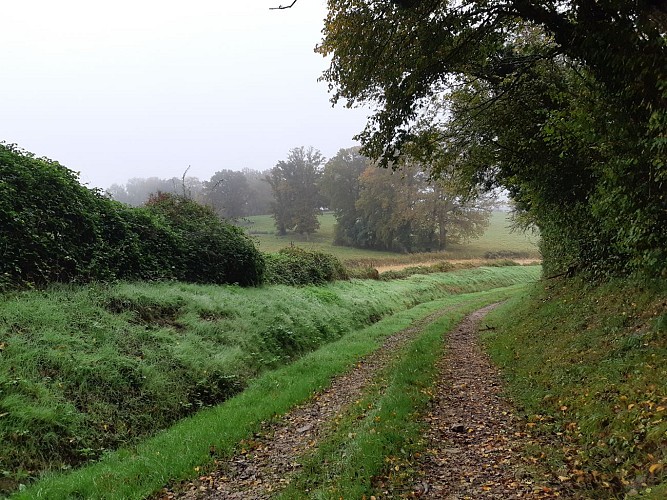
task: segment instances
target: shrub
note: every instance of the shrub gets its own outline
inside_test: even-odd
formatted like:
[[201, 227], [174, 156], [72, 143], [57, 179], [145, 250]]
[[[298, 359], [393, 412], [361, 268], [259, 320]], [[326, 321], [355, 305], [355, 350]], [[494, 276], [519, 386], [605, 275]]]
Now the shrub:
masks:
[[484, 253], [484, 258], [488, 260], [501, 259], [524, 259], [532, 257], [528, 252], [517, 251], [501, 250], [496, 251], [489, 251]]
[[347, 269], [348, 275], [350, 278], [361, 279], [369, 279], [378, 280], [380, 279], [380, 275], [379, 271], [375, 268], [371, 266], [365, 266], [363, 267], [356, 267]]
[[454, 267], [450, 262], [442, 261], [428, 266], [414, 266], [408, 267], [398, 270], [390, 270], [379, 274], [379, 279], [386, 281], [390, 280], [407, 278], [413, 275], [420, 274], [428, 274], [444, 272], [448, 272], [454, 269]]
[[314, 284], [320, 284], [348, 278], [347, 272], [341, 262], [334, 255], [315, 251], [309, 251], [296, 247], [283, 248], [277, 253], [266, 255], [266, 282], [274, 284], [301, 285]]
[[0, 144], [0, 224], [2, 235], [0, 242], [3, 258], [0, 264], [0, 273], [4, 278], [5, 283], [42, 284], [53, 281], [71, 281], [88, 273], [87, 264], [92, 259], [98, 239], [96, 223], [96, 193], [81, 186], [75, 173], [56, 162], [44, 159], [36, 159], [32, 154], [21, 151], [13, 145]]
[[221, 221], [213, 210], [186, 198], [172, 194], [160, 193], [152, 196], [147, 203], [147, 209], [153, 214], [164, 217], [177, 236], [179, 247], [177, 267], [181, 272], [179, 277], [185, 281], [205, 283], [237, 283], [241, 285], [258, 285], [263, 281], [264, 267], [264, 259], [252, 242], [240, 228]]

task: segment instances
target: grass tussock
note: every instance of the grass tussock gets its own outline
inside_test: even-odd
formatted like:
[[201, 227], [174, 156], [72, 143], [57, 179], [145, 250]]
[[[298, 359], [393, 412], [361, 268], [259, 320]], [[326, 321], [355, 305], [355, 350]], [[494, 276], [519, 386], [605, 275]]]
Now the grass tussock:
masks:
[[540, 268], [510, 267], [477, 269], [384, 282], [355, 280], [327, 285], [296, 288], [281, 286], [247, 289], [235, 286], [206, 286], [174, 283], [97, 285], [82, 287], [54, 287], [43, 291], [19, 292], [5, 295], [0, 306], [0, 458], [0, 487], [7, 492], [39, 475], [44, 470], [64, 470], [98, 458], [110, 450], [136, 442], [205, 407], [216, 405], [243, 390], [259, 374], [287, 363], [397, 311], [450, 294], [491, 289], [537, 279]]
[[595, 286], [579, 281], [564, 281], [537, 285], [530, 300], [515, 300], [490, 315], [487, 322], [499, 328], [486, 339], [489, 349], [506, 374], [511, 392], [525, 412], [532, 430], [549, 436], [556, 443], [551, 453], [533, 449], [535, 461], [550, 461], [556, 477], [592, 498], [620, 498], [627, 494], [653, 498], [667, 498], [667, 333], [667, 289], [664, 281], [647, 282], [617, 281]]

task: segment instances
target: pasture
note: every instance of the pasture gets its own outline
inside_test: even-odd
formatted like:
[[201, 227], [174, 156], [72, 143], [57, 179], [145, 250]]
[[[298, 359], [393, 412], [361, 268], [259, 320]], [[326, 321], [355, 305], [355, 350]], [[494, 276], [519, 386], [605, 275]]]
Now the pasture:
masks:
[[275, 252], [282, 248], [293, 245], [307, 249], [331, 253], [340, 259], [349, 267], [360, 267], [364, 266], [383, 267], [394, 265], [426, 263], [447, 260], [475, 260], [484, 259], [487, 253], [501, 253], [515, 259], [539, 260], [540, 256], [537, 246], [538, 236], [511, 230], [511, 220], [506, 212], [493, 212], [489, 226], [481, 238], [462, 244], [451, 244], [445, 252], [405, 254], [348, 247], [333, 245], [335, 219], [332, 213], [326, 213], [320, 216], [320, 229], [311, 235], [288, 234], [284, 236], [277, 235], [272, 217], [268, 215], [248, 217], [245, 221], [246, 232], [252, 237], [260, 250], [264, 252]]

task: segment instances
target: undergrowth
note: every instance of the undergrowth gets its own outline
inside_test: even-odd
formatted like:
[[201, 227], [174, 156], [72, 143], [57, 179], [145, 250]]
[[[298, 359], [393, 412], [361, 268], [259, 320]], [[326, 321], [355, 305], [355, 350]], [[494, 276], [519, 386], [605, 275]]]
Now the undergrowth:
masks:
[[598, 498], [620, 498], [639, 494], [648, 498], [667, 498], [667, 335], [667, 288], [664, 281], [613, 281], [600, 285], [591, 285], [579, 279], [536, 285], [531, 300], [516, 300], [491, 314], [486, 320], [498, 329], [487, 338], [489, 349], [506, 374], [510, 392], [524, 409], [531, 429], [548, 436], [556, 443], [553, 451], [535, 450], [535, 460], [550, 461], [557, 480], [569, 484], [587, 496]]
[[241, 391], [258, 374], [297, 359], [304, 354], [390, 314], [445, 295], [491, 289], [536, 279], [540, 273], [538, 267], [479, 268], [387, 282], [365, 281], [340, 282], [324, 286], [244, 288], [236, 286], [206, 286], [176, 283], [65, 286], [6, 294], [0, 304], [0, 458], [0, 487], [7, 492], [29, 481], [45, 470], [63, 470], [98, 458], [109, 450], [133, 443], [202, 408], [215, 405]]

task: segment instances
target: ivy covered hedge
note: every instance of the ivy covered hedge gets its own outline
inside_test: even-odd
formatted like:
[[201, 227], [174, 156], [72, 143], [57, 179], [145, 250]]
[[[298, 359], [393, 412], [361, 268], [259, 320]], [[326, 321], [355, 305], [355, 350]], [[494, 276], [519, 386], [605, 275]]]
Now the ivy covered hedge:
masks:
[[0, 245], [3, 257], [0, 263], [0, 287], [44, 285], [53, 282], [77, 282], [114, 279], [175, 279], [203, 283], [237, 283], [241, 285], [257, 285], [263, 282], [264, 259], [250, 239], [238, 228], [223, 222], [210, 210], [180, 196], [159, 194], [143, 208], [132, 208], [109, 199], [99, 192], [82, 186], [76, 173], [54, 161], [39, 158], [12, 145], [0, 144]]
[[316, 251], [308, 251], [298, 247], [287, 247], [276, 253], [266, 255], [266, 282], [273, 284], [298, 285], [319, 284], [348, 279], [347, 271], [339, 259], [330, 254]]

